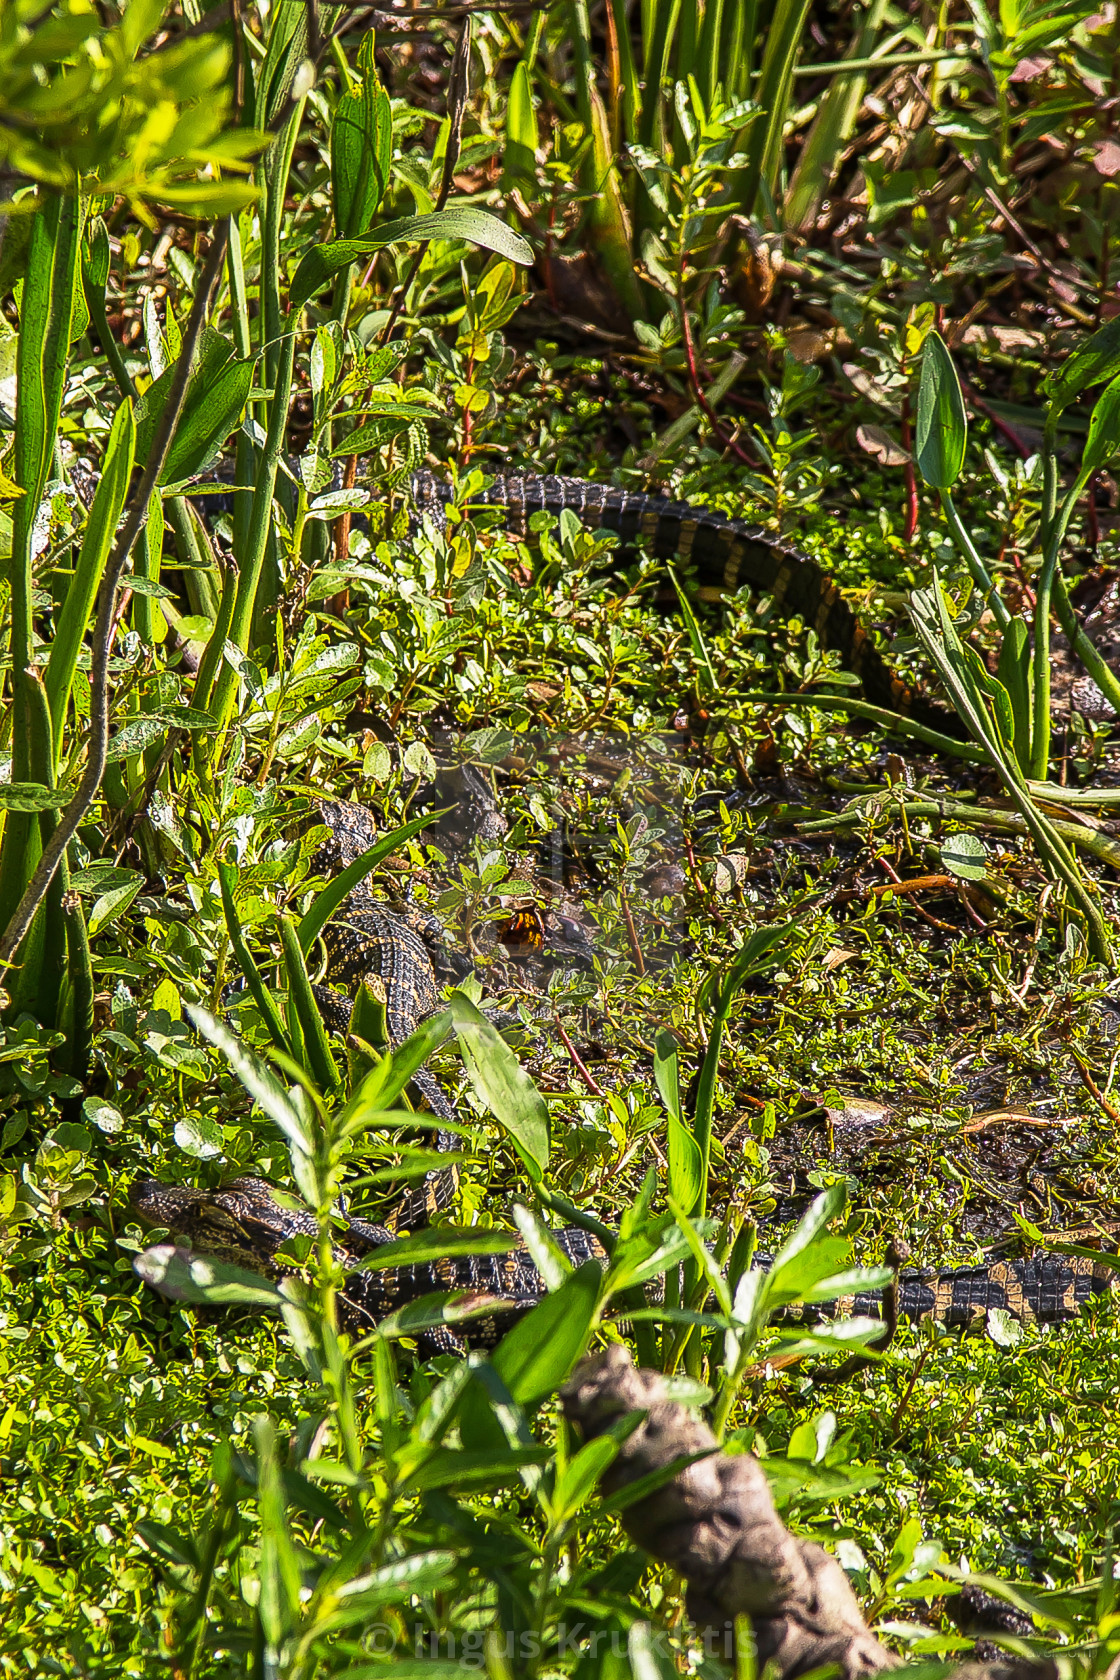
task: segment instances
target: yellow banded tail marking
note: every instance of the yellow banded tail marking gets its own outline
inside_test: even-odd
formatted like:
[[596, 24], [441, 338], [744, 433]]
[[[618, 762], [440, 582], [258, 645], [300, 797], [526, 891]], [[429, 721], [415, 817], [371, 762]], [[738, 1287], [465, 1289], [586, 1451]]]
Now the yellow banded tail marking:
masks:
[[719, 528], [719, 538], [725, 548], [724, 587], [728, 592], [734, 592], [739, 586], [739, 578], [747, 556], [748, 544], [736, 532], [731, 525]]
[[698, 521], [694, 519], [682, 519], [677, 544], [676, 560], [686, 564], [689, 558], [696, 535], [700, 527]]

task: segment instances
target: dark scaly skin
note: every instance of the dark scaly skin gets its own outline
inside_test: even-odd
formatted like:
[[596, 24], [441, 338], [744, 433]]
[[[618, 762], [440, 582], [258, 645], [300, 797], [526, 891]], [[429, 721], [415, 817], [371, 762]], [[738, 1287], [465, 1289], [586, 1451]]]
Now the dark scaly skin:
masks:
[[[344, 1035], [348, 1029], [353, 997], [363, 982], [383, 992], [389, 1041], [394, 1048], [408, 1038], [424, 1020], [442, 1006], [429, 951], [414, 925], [373, 898], [364, 882], [352, 892], [322, 930], [328, 957], [327, 975], [333, 990], [316, 988], [316, 996], [328, 1026]], [[318, 801], [316, 812], [331, 834], [316, 856], [316, 867], [324, 873], [339, 873], [377, 842], [372, 817], [364, 807], [348, 801]], [[393, 1224], [401, 1230], [423, 1225], [453, 1201], [457, 1188], [457, 1169], [450, 1167], [429, 1172], [417, 1190], [408, 1192], [394, 1213]], [[411, 1086], [437, 1118], [455, 1122], [456, 1111], [432, 1074], [422, 1067], [412, 1075]], [[455, 1149], [455, 1134], [441, 1129], [437, 1134], [437, 1146], [443, 1153]]]
[[[1039, 1256], [940, 1271], [904, 1271], [898, 1276], [898, 1316], [916, 1321], [929, 1318], [950, 1326], [969, 1326], [997, 1307], [1025, 1322], [1055, 1324], [1075, 1318], [1094, 1297], [1113, 1288], [1118, 1274], [1103, 1262], [1080, 1256]], [[508, 1255], [463, 1256], [412, 1266], [349, 1274], [340, 1293], [344, 1322], [357, 1334], [371, 1328], [388, 1313], [428, 1293], [461, 1290], [493, 1298], [493, 1313], [462, 1327], [456, 1336], [441, 1332], [430, 1338], [449, 1351], [459, 1338], [472, 1345], [493, 1346], [512, 1322], [538, 1302], [545, 1292], [540, 1274], [520, 1242]], [[145, 1220], [165, 1228], [198, 1253], [224, 1259], [251, 1270], [277, 1273], [275, 1254], [282, 1244], [296, 1236], [318, 1237], [318, 1224], [307, 1211], [282, 1208], [265, 1181], [244, 1177], [213, 1193], [141, 1179], [131, 1190], [130, 1205]], [[335, 1248], [343, 1267], [352, 1267], [394, 1236], [387, 1228], [354, 1218], [339, 1227]], [[592, 1235], [573, 1227], [551, 1233], [558, 1246], [575, 1267], [590, 1259], [605, 1261], [605, 1250]], [[820, 1310], [831, 1316], [881, 1316], [884, 1297], [876, 1291], [839, 1299]]]
[[[354, 1334], [365, 1334], [389, 1313], [427, 1294], [449, 1292], [480, 1296], [491, 1311], [455, 1330], [423, 1331], [419, 1338], [435, 1351], [464, 1352], [467, 1345], [494, 1347], [513, 1321], [536, 1305], [545, 1292], [540, 1275], [522, 1244], [517, 1240], [510, 1253], [437, 1259], [424, 1264], [348, 1273], [339, 1294], [340, 1320]], [[139, 1179], [130, 1192], [130, 1208], [147, 1222], [167, 1228], [176, 1239], [198, 1253], [268, 1275], [283, 1275], [284, 1268], [274, 1260], [281, 1245], [297, 1236], [318, 1237], [318, 1222], [306, 1210], [281, 1208], [267, 1182], [243, 1177], [212, 1193], [184, 1186], [166, 1186], [153, 1179]], [[349, 1269], [395, 1236], [389, 1229], [355, 1217], [339, 1225], [334, 1239], [336, 1256]], [[589, 1258], [605, 1262], [605, 1252], [596, 1239], [576, 1227], [551, 1233], [559, 1248], [576, 1268]]]
[[[890, 667], [834, 582], [816, 562], [771, 533], [711, 509], [589, 481], [552, 475], [498, 475], [479, 501], [504, 511], [508, 529], [526, 535], [531, 513], [572, 511], [585, 526], [616, 531], [625, 549], [640, 542], [654, 557], [689, 564], [697, 575], [699, 600], [715, 602], [745, 586], [769, 596], [778, 617], [800, 617], [859, 679], [867, 700], [953, 737], [963, 737], [963, 726], [952, 712], [933, 703]], [[415, 513], [442, 521], [444, 508], [451, 496], [450, 487], [425, 469], [413, 475], [411, 490]]]

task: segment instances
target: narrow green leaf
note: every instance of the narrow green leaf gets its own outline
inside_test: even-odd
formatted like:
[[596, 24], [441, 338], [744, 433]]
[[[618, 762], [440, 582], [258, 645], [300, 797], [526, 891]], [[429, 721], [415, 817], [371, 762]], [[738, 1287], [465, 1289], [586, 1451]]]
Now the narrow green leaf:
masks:
[[166, 1298], [191, 1304], [218, 1306], [241, 1305], [279, 1309], [282, 1299], [279, 1287], [265, 1278], [217, 1257], [197, 1254], [179, 1245], [161, 1244], [147, 1249], [134, 1258], [133, 1267], [139, 1277]]
[[514, 185], [536, 182], [536, 156], [539, 144], [538, 127], [532, 97], [530, 70], [523, 58], [515, 68], [509, 84], [502, 184], [504, 191]]
[[391, 159], [392, 117], [389, 98], [374, 76], [367, 77], [358, 89], [346, 92], [338, 102], [330, 131], [332, 203], [335, 229], [339, 239], [357, 238], [368, 226], [386, 190]]
[[309, 954], [324, 925], [349, 894], [382, 861], [424, 828], [455, 808], [447, 807], [413, 819], [390, 832], [348, 866], [325, 888], [317, 895], [299, 923], [297, 932], [300, 947], [305, 957]]
[[517, 1234], [481, 1228], [432, 1227], [379, 1246], [359, 1261], [353, 1270], [360, 1271], [374, 1271], [414, 1265], [424, 1265], [434, 1260], [469, 1255], [490, 1255], [510, 1252], [519, 1246]]
[[234, 900], [234, 889], [237, 878], [236, 865], [218, 863], [218, 873], [224, 913], [228, 935], [240, 968], [274, 1045], [288, 1055], [292, 1055], [292, 1046], [283, 1024], [278, 1006], [264, 982], [245, 940]]
[[1031, 750], [1032, 675], [1030, 630], [1022, 616], [1017, 615], [1010, 620], [1003, 634], [996, 674], [1008, 696], [1012, 720], [1012, 739], [1015, 757], [1025, 775], [1029, 770]]
[[597, 1486], [598, 1481], [617, 1455], [621, 1443], [608, 1433], [586, 1443], [569, 1463], [558, 1473], [551, 1501], [554, 1523], [559, 1524], [567, 1522], [581, 1510]]
[[496, 252], [508, 260], [527, 266], [533, 261], [532, 248], [504, 222], [484, 211], [469, 207], [451, 207], [425, 215], [408, 217], [384, 224], [378, 230], [363, 237], [337, 240], [314, 247], [302, 258], [293, 279], [290, 294], [290, 308], [294, 311], [301, 307], [335, 275], [350, 264], [391, 244], [435, 240], [462, 241]]
[[541, 1276], [547, 1290], [553, 1292], [560, 1288], [573, 1271], [572, 1263], [557, 1245], [548, 1226], [529, 1209], [516, 1202], [512, 1210], [513, 1217], [529, 1255]]
[[247, 1050], [237, 1036], [224, 1024], [199, 1005], [187, 1003], [183, 1005], [193, 1023], [226, 1057], [234, 1072], [251, 1095], [294, 1147], [305, 1156], [313, 1154], [313, 1143], [300, 1113], [269, 1069]]
[[915, 458], [925, 481], [935, 489], [949, 489], [958, 477], [963, 463], [967, 434], [967, 420], [958, 376], [950, 354], [939, 333], [931, 329], [923, 346], [915, 438]]
[[730, 1315], [732, 1304], [726, 1281], [721, 1274], [710, 1252], [685, 1212], [671, 1197], [669, 1207], [687, 1244], [696, 1267], [697, 1276], [707, 1282], [699, 1304], [691, 1299], [690, 1305], [701, 1304], [704, 1297], [710, 1292], [715, 1294], [718, 1303], [724, 1315]]
[[278, 1650], [288, 1633], [297, 1625], [301, 1611], [302, 1578], [299, 1559], [289, 1528], [286, 1497], [280, 1470], [274, 1426], [270, 1418], [262, 1416], [254, 1419], [254, 1433], [257, 1456], [257, 1489], [260, 1526], [260, 1548], [258, 1613], [265, 1638], [273, 1650]]
[[480, 1318], [491, 1317], [500, 1305], [498, 1298], [486, 1292], [474, 1290], [456, 1290], [429, 1293], [410, 1301], [380, 1321], [377, 1327], [378, 1336], [388, 1340], [415, 1336], [426, 1330], [456, 1326]]
[[[484, 1449], [469, 1450], [442, 1448], [434, 1452], [410, 1475], [405, 1478], [404, 1484], [414, 1493], [426, 1492], [445, 1487], [454, 1489], [498, 1487], [519, 1479], [522, 1467], [547, 1464], [550, 1455], [548, 1449], [541, 1447], [515, 1448], [508, 1447], [492, 1451]], [[394, 1663], [392, 1673], [396, 1677], [397, 1667]], [[460, 1668], [457, 1673], [460, 1680], [463, 1672]]]
[[844, 1210], [847, 1200], [847, 1188], [842, 1182], [831, 1186], [817, 1196], [792, 1233], [774, 1257], [769, 1276], [773, 1283], [777, 1284], [780, 1274], [788, 1267], [826, 1232], [828, 1224]]
[[[315, 1619], [314, 1627], [316, 1638], [368, 1621], [382, 1607], [396, 1603], [408, 1604], [413, 1594], [428, 1595], [447, 1585], [456, 1565], [455, 1553], [448, 1551], [432, 1551], [412, 1555], [365, 1575], [358, 1576], [330, 1590]], [[386, 1667], [386, 1673], [395, 1673], [396, 1663]]]
[[680, 1103], [677, 1041], [671, 1033], [664, 1031], [657, 1035], [654, 1060], [654, 1073], [659, 1092], [669, 1112], [667, 1129], [668, 1185], [669, 1195], [687, 1214], [691, 1214], [699, 1200], [704, 1178], [704, 1164], [700, 1148], [681, 1114]]
[[294, 922], [282, 913], [277, 919], [283, 949], [288, 995], [288, 1027], [290, 1035], [297, 1026], [307, 1057], [307, 1070], [322, 1092], [330, 1092], [341, 1084], [338, 1069], [331, 1051], [321, 1013], [314, 996]]

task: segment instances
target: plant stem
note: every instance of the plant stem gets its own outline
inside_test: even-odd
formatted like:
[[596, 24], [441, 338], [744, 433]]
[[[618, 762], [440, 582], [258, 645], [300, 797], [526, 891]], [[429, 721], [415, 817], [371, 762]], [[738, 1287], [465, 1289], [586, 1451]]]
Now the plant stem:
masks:
[[[245, 554], [241, 563], [236, 598], [227, 638], [243, 653], [248, 649], [254, 606], [265, 557], [272, 517], [272, 497], [285, 436], [294, 365], [295, 339], [294, 323], [290, 325], [282, 340], [270, 410], [268, 430], [253, 495], [252, 514]], [[221, 665], [212, 695], [202, 692], [196, 702], [209, 709], [219, 724], [210, 763], [217, 763], [223, 737], [233, 711], [239, 673], [227, 659]]]
[[195, 295], [171, 386], [154, 436], [148, 461], [103, 578], [98, 612], [93, 634], [90, 686], [90, 733], [86, 768], [72, 802], [66, 808], [0, 941], [0, 969], [9, 966], [55, 875], [64, 852], [93, 803], [104, 775], [109, 737], [109, 664], [118, 584], [147, 516], [149, 501], [165, 464], [185, 398], [193, 358], [207, 315], [209, 303], [225, 253], [229, 225], [223, 222], [215, 233]]
[[736, 698], [746, 702], [779, 706], [809, 706], [826, 711], [842, 711], [923, 742], [939, 752], [978, 764], [986, 764], [990, 761], [983, 749], [970, 743], [942, 733], [901, 714], [846, 695], [819, 694], [811, 690], [795, 691], [747, 691], [738, 694]]
[[941, 504], [954, 541], [965, 559], [967, 567], [974, 581], [984, 593], [986, 603], [990, 608], [1001, 630], [1005, 632], [1012, 618], [1009, 610], [996, 590], [994, 581], [976, 550], [968, 533], [958, 515], [950, 493], [947, 489], [941, 489], [940, 494]]

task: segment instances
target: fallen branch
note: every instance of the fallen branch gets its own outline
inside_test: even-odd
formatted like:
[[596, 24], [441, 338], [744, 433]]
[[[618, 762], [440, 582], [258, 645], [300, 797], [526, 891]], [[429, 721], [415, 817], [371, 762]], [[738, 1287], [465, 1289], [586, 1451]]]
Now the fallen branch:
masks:
[[[583, 1363], [560, 1393], [565, 1413], [589, 1441], [629, 1414], [644, 1412], [601, 1481], [604, 1494], [614, 1494], [678, 1461], [694, 1459], [672, 1479], [624, 1508], [621, 1522], [632, 1540], [680, 1573], [687, 1583], [686, 1606], [708, 1650], [731, 1651], [736, 1617], [751, 1618], [759, 1671], [766, 1664], [777, 1680], [789, 1680], [835, 1664], [843, 1680], [855, 1680], [900, 1666], [899, 1659], [872, 1635], [840, 1565], [824, 1548], [791, 1535], [776, 1513], [764, 1473], [752, 1455], [720, 1453], [715, 1435], [698, 1413], [668, 1399], [662, 1374], [633, 1367], [628, 1349], [615, 1343], [603, 1354]], [[1054, 1663], [1008, 1660], [956, 1666], [946, 1680], [1057, 1680]]]

